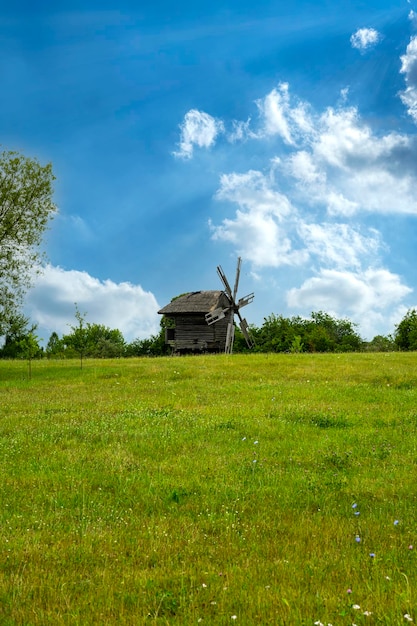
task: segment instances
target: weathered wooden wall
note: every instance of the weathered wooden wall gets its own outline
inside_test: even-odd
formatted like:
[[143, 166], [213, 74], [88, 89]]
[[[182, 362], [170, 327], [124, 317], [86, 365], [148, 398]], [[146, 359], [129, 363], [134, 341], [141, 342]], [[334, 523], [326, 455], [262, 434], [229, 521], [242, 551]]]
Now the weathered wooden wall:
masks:
[[226, 318], [215, 323], [209, 326], [206, 321], [204, 315], [175, 315], [175, 339], [166, 341], [174, 350], [183, 351], [224, 351], [226, 338], [228, 319]]

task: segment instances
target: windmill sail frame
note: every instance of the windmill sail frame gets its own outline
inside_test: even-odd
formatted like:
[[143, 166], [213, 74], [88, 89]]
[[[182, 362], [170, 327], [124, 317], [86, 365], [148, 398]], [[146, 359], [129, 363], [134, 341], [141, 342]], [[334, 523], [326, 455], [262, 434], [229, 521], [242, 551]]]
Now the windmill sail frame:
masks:
[[224, 292], [230, 303], [230, 307], [218, 308], [211, 312], [205, 315], [205, 319], [208, 325], [213, 324], [229, 315], [230, 317], [227, 329], [225, 348], [225, 353], [232, 353], [233, 347], [235, 330], [234, 319], [235, 314], [238, 316], [240, 329], [244, 337], [249, 348], [254, 347], [254, 342], [251, 336], [248, 323], [240, 314], [240, 309], [253, 301], [254, 297], [254, 293], [249, 294], [236, 302], [237, 293], [239, 284], [241, 267], [241, 257], [238, 257], [235, 281], [233, 291], [221, 266], [217, 266], [217, 273], [224, 286]]

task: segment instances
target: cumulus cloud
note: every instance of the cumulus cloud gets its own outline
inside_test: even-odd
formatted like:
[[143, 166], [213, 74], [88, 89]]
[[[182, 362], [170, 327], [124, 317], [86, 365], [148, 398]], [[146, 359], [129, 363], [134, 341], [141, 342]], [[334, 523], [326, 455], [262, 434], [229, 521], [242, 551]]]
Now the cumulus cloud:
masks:
[[338, 269], [351, 268], [360, 269], [367, 257], [375, 258], [378, 254], [381, 245], [380, 234], [372, 228], [365, 234], [345, 223], [312, 223], [308, 224], [300, 221], [299, 234], [304, 242], [310, 258], [314, 258], [322, 265], [333, 267]]
[[262, 99], [258, 99], [256, 103], [260, 114], [263, 125], [254, 136], [259, 138], [276, 135], [280, 136], [286, 144], [291, 145], [295, 144], [300, 133], [310, 133], [312, 130], [312, 122], [309, 115], [309, 108], [306, 103], [300, 102], [294, 106], [291, 103], [288, 83], [281, 83]]
[[33, 288], [26, 297], [25, 311], [32, 321], [38, 324], [39, 334], [47, 340], [53, 331], [61, 335], [70, 332], [69, 325], [74, 324], [75, 302], [81, 313], [86, 313], [86, 322], [102, 324], [113, 329], [118, 328], [128, 342], [136, 338], [145, 338], [158, 332], [159, 328], [158, 304], [153, 294], [143, 290], [141, 286], [126, 282], [116, 283], [110, 280], [101, 281], [85, 272], [64, 269], [47, 264], [41, 275], [37, 277]]
[[216, 199], [236, 204], [235, 217], [228, 217], [219, 225], [212, 225], [213, 239], [231, 242], [240, 253], [257, 267], [278, 267], [282, 265], [300, 265], [313, 262], [333, 267], [357, 269], [374, 255], [376, 259], [381, 248], [381, 238], [375, 229], [363, 232], [349, 226], [345, 221], [360, 213], [393, 214], [417, 214], [417, 199], [415, 195], [417, 180], [414, 159], [415, 146], [409, 136], [395, 132], [375, 135], [370, 127], [362, 121], [356, 108], [346, 106], [337, 109], [330, 107], [316, 114], [309, 104], [298, 100], [293, 104], [288, 85], [282, 85], [257, 103], [260, 113], [259, 131], [252, 135], [258, 141], [268, 132], [273, 136], [280, 135], [287, 147], [273, 158], [265, 172], [251, 170], [247, 172], [222, 175]]
[[360, 273], [328, 269], [322, 269], [317, 275], [307, 279], [300, 288], [294, 288], [289, 290], [287, 297], [289, 305], [304, 308], [312, 301], [321, 308], [338, 312], [339, 314], [344, 310], [351, 313], [362, 314], [370, 308], [378, 310], [397, 303], [406, 295], [412, 291], [409, 287], [403, 284], [399, 276], [385, 269], [374, 269], [370, 268]]
[[[409, 133], [375, 128], [362, 118], [358, 109], [348, 104], [348, 87], [340, 93], [338, 104], [319, 110], [292, 94], [288, 83], [281, 82], [256, 103], [258, 116], [241, 123], [235, 121], [228, 140], [250, 144], [253, 155], [259, 143], [263, 168], [227, 172], [221, 176], [215, 199], [225, 205], [227, 214], [217, 225], [210, 222], [213, 239], [230, 243], [238, 254], [251, 263], [254, 275], [268, 268], [294, 268], [293, 278], [299, 283], [304, 272], [303, 284], [288, 291], [287, 305], [297, 311], [310, 312], [321, 308], [337, 316], [350, 317], [365, 330], [397, 323], [405, 312], [403, 301], [412, 291], [402, 278], [385, 267], [388, 247], [383, 240], [384, 216], [417, 216], [417, 138]], [[400, 95], [411, 117], [417, 123], [417, 37], [413, 37], [401, 59], [406, 88]], [[381, 40], [381, 35], [373, 29], [360, 29], [352, 36], [351, 45], [363, 51]], [[381, 230], [368, 226], [373, 221]]]
[[370, 268], [362, 272], [357, 272], [323, 269], [315, 276], [308, 278], [300, 288], [291, 288], [287, 294], [287, 302], [291, 307], [307, 312], [313, 310], [312, 303], [314, 303], [314, 310], [320, 309], [342, 318], [348, 317], [360, 325], [365, 332], [368, 330], [372, 336], [377, 320], [382, 317], [382, 311], [386, 315], [389, 309], [395, 319], [402, 299], [412, 291], [409, 287], [403, 284], [400, 277], [386, 269], [376, 269]]
[[376, 258], [382, 246], [380, 234], [374, 229], [368, 229], [363, 232], [345, 223], [320, 222], [316, 223], [312, 222], [291, 204], [288, 198], [274, 189], [273, 179], [255, 171], [251, 171], [244, 174], [223, 175], [217, 198], [238, 204], [238, 208], [233, 219], [227, 218], [218, 226], [211, 225], [214, 239], [231, 242], [240, 254], [257, 268], [278, 267], [285, 265], [298, 266], [309, 264], [322, 265], [338, 268], [352, 268], [359, 269], [366, 260]]
[[306, 259], [303, 251], [294, 250], [288, 233], [289, 225], [294, 215], [294, 210], [289, 201], [284, 195], [273, 189], [270, 182], [260, 171], [250, 171], [244, 174], [234, 173], [222, 176], [220, 187], [217, 193], [217, 199], [237, 203], [238, 208], [234, 219], [225, 219], [220, 226], [212, 226], [214, 239], [232, 242], [243, 256], [258, 267], [267, 266], [277, 267], [284, 264], [298, 265]]
[[[392, 132], [376, 136], [370, 127], [362, 121], [356, 108], [352, 107], [328, 108], [320, 113], [315, 113], [307, 103], [296, 102], [292, 108], [290, 94], [286, 92], [286, 108], [283, 112], [286, 131], [289, 138], [296, 138], [285, 155], [274, 161], [275, 169], [281, 168], [283, 175], [294, 179], [300, 199], [310, 204], [324, 207], [329, 215], [349, 216], [361, 211], [381, 213], [402, 213], [417, 214], [417, 201], [414, 191], [416, 184], [415, 168], [413, 164], [415, 148], [413, 141], [406, 135]], [[261, 129], [269, 126], [261, 119]]]
[[381, 35], [375, 29], [371, 28], [360, 28], [351, 36], [350, 40], [352, 47], [363, 51], [377, 44], [381, 40]]
[[407, 47], [405, 55], [401, 56], [401, 71], [405, 76], [406, 89], [400, 94], [401, 100], [407, 108], [408, 113], [412, 118], [415, 123], [417, 123], [417, 37], [413, 37]]
[[218, 120], [205, 112], [194, 109], [187, 112], [180, 127], [181, 133], [180, 137], [179, 150], [173, 154], [178, 157], [188, 159], [193, 156], [194, 147], [205, 148], [209, 148], [214, 145], [217, 137], [220, 133], [224, 132], [224, 126], [221, 120]]

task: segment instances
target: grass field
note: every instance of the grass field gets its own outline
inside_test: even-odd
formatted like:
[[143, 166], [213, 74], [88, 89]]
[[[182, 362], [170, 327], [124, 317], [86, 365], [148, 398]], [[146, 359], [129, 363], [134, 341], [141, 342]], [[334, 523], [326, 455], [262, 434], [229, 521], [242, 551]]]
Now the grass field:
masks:
[[30, 381], [26, 362], [0, 362], [0, 545], [0, 626], [186, 624], [302, 625], [403, 624], [417, 619], [417, 354], [407, 353], [327, 355], [249, 355], [86, 361], [81, 371], [78, 361], [33, 362]]

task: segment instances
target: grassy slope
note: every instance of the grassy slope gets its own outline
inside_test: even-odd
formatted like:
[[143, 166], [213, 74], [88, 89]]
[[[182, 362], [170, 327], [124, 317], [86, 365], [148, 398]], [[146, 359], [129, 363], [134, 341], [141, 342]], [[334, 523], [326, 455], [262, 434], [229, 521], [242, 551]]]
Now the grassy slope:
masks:
[[76, 362], [35, 362], [30, 382], [24, 362], [0, 362], [0, 546], [0, 625], [88, 624], [314, 624], [404, 624], [404, 614], [412, 614], [417, 601], [416, 534], [417, 354], [366, 355], [243, 355], [86, 362], [82, 371]]

